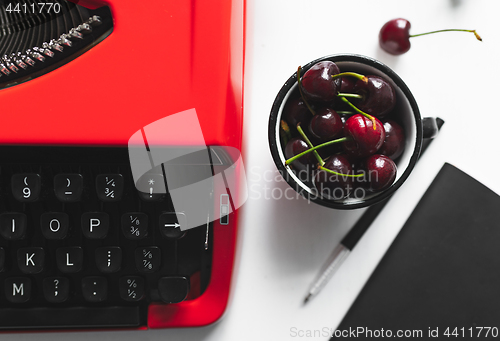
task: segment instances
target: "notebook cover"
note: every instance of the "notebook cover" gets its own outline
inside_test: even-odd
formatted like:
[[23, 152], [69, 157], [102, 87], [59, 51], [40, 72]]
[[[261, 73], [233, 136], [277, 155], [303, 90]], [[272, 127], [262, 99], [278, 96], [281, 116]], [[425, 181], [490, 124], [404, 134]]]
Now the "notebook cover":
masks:
[[[366, 330], [390, 330], [394, 338], [398, 330], [422, 330], [419, 340], [448, 338], [444, 333], [449, 332], [451, 338], [469, 339], [479, 337], [484, 340], [486, 329], [482, 329], [479, 336], [480, 327], [495, 327], [497, 335], [500, 328], [500, 197], [485, 186], [450, 164], [444, 165], [395, 239], [337, 329], [332, 339], [348, 339], [354, 336], [345, 332], [342, 337], [339, 332], [360, 327], [366, 328], [365, 334], [358, 334], [356, 338], [369, 339], [380, 339], [383, 335], [366, 334]], [[487, 338], [491, 337], [495, 329], [491, 329]], [[454, 331], [459, 335], [452, 335]]]

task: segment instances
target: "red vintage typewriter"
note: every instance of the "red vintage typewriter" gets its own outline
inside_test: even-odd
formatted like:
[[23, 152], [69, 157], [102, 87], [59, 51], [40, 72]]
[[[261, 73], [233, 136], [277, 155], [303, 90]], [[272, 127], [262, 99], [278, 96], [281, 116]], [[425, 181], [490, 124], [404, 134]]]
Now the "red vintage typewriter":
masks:
[[43, 3], [36, 0], [0, 0], [0, 101], [1, 105], [0, 150], [0, 330], [38, 330], [102, 328], [130, 328], [134, 329], [201, 326], [209, 324], [222, 317], [228, 301], [237, 234], [237, 209], [240, 205], [241, 171], [242, 98], [244, 46], [244, 0], [176, 1], [87, 0], [71, 2], [59, 0]]

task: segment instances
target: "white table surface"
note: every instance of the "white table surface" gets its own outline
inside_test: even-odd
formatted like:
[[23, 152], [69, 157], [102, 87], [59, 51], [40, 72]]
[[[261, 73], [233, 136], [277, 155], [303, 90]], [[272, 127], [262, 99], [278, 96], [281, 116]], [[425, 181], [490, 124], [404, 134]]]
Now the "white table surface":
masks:
[[[325, 334], [310, 338], [294, 336], [299, 330], [303, 332], [333, 328], [337, 326], [424, 192], [445, 161], [460, 168], [500, 194], [498, 138], [500, 134], [498, 109], [500, 64], [500, 33], [497, 16], [500, 11], [500, 2], [495, 0], [421, 0], [417, 1], [383, 0], [340, 1], [336, 0], [247, 0], [247, 35], [245, 97], [245, 165], [248, 177], [249, 197], [241, 212], [239, 249], [230, 304], [223, 319], [209, 327], [186, 329], [122, 332], [92, 332], [1, 335], [3, 340], [82, 340], [90, 338], [114, 340], [202, 340], [211, 341], [276, 340], [328, 340]], [[280, 179], [269, 152], [267, 138], [268, 115], [275, 96], [284, 82], [299, 66], [319, 57], [338, 53], [355, 53], [374, 57], [394, 69], [408, 85], [417, 100], [422, 116], [438, 116], [446, 121], [442, 131], [419, 162], [414, 171], [360, 241], [350, 256], [321, 294], [304, 307], [302, 301], [308, 287], [332, 249], [343, 237], [363, 211], [338, 211], [307, 203], [304, 199], [272, 199], [289, 186]], [[477, 29], [484, 41], [480, 43], [469, 33], [446, 33], [412, 39], [412, 49], [403, 56], [393, 57], [378, 48], [378, 31], [385, 21], [401, 16], [412, 22], [411, 34], [446, 28]]]

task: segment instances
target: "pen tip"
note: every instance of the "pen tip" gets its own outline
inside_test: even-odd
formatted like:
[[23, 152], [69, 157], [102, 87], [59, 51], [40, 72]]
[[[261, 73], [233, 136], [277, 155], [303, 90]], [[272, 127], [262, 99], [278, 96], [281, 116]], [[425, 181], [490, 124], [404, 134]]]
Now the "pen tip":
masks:
[[304, 301], [304, 305], [305, 304], [308, 302], [312, 295], [310, 294], [309, 294], [305, 297]]

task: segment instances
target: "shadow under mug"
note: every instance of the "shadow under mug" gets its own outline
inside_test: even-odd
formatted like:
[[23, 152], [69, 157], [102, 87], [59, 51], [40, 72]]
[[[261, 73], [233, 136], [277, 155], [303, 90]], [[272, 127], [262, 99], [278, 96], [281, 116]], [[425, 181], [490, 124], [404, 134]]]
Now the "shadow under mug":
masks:
[[285, 166], [284, 147], [281, 142], [280, 135], [280, 123], [284, 106], [290, 96], [297, 88], [297, 73], [293, 74], [285, 83], [279, 92], [273, 104], [270, 115], [268, 133], [270, 149], [274, 161], [280, 173], [288, 184], [304, 197], [311, 201], [324, 206], [337, 209], [355, 209], [369, 206], [380, 202], [389, 197], [401, 186], [411, 173], [419, 157], [424, 138], [433, 138], [438, 132], [437, 124], [435, 118], [421, 118], [417, 104], [410, 90], [398, 75], [386, 65], [372, 58], [360, 55], [350, 54], [341, 54], [323, 57], [313, 61], [302, 67], [301, 76], [314, 65], [321, 61], [331, 61], [337, 64], [341, 72], [351, 71], [367, 75], [377, 75], [390, 82], [396, 93], [396, 106], [388, 117], [397, 121], [404, 129], [406, 139], [404, 153], [396, 160], [397, 168], [397, 173], [395, 181], [389, 188], [377, 193], [371, 193], [365, 192], [359, 196], [354, 195], [344, 199], [337, 200], [324, 196], [311, 185], [304, 181], [289, 167]]

